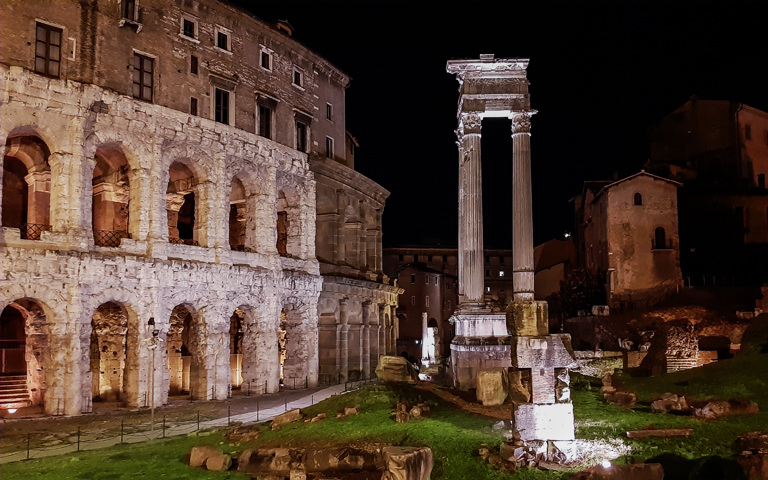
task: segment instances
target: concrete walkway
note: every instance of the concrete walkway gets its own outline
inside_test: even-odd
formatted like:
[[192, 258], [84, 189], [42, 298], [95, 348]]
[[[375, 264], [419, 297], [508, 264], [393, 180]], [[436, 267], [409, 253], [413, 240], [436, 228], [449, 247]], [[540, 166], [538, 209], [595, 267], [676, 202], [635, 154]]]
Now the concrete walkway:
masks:
[[[255, 409], [245, 413], [204, 421], [166, 423], [164, 428], [156, 419], [153, 431], [148, 423], [145, 431], [136, 432], [96, 439], [96, 434], [70, 436], [67, 444], [29, 448], [13, 452], [0, 452], [0, 464], [24, 460], [99, 449], [125, 443], [138, 443], [157, 439], [191, 434], [195, 431], [218, 427], [225, 427], [232, 423], [251, 424], [269, 421], [278, 415], [297, 408], [305, 408], [335, 395], [359, 388], [363, 382], [342, 384], [316, 390], [282, 392], [279, 394], [254, 397]], [[34, 421], [44, 422], [47, 418], [41, 418]]]

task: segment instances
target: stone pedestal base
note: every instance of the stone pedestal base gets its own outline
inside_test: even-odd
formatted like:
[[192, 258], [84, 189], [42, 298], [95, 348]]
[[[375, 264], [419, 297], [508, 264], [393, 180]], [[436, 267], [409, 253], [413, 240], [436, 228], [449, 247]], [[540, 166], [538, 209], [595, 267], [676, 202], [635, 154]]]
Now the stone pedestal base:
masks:
[[521, 404], [516, 406], [514, 413], [515, 428], [519, 431], [522, 440], [575, 440], [573, 405], [569, 403], [561, 403], [559, 404]]
[[479, 370], [487, 370], [497, 368], [507, 368], [511, 366], [511, 348], [509, 344], [510, 337], [497, 337], [473, 338], [455, 337], [451, 345], [451, 355], [454, 386], [462, 390], [468, 390], [476, 387], [477, 378]]

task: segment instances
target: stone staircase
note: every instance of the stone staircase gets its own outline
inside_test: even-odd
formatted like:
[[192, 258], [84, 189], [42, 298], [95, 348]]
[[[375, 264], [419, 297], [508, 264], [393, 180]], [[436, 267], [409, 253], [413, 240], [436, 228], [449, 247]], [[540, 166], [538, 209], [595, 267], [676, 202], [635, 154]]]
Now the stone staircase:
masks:
[[20, 408], [30, 406], [29, 394], [26, 383], [26, 375], [13, 375], [9, 376], [0, 376], [0, 408], [4, 409], [13, 408]]

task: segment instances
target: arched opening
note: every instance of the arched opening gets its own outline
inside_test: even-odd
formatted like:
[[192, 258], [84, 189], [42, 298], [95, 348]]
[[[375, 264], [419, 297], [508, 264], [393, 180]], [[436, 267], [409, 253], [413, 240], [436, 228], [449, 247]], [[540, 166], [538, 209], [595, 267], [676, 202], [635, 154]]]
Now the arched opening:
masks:
[[127, 339], [128, 325], [128, 316], [126, 310], [119, 304], [112, 302], [108, 302], [99, 306], [94, 312], [91, 324], [90, 347], [90, 365], [92, 397], [94, 401], [121, 402], [126, 388], [127, 353], [128, 345]]
[[246, 212], [247, 208], [245, 190], [242, 181], [236, 177], [231, 181], [230, 198], [229, 225], [229, 243], [232, 250], [245, 251], [246, 224], [247, 218]]
[[47, 386], [45, 380], [45, 368], [50, 360], [46, 317], [41, 306], [31, 299], [19, 299], [6, 306], [0, 314], [0, 356], [2, 360], [2, 375], [0, 375], [0, 408], [20, 408], [34, 405], [43, 406], [45, 393]]
[[180, 395], [189, 394], [192, 399], [207, 399], [207, 383], [200, 380], [206, 375], [201, 354], [200, 335], [200, 326], [194, 312], [187, 305], [177, 305], [173, 310], [170, 317], [169, 328], [166, 341], [167, 345], [167, 357], [169, 373], [169, 395]]
[[197, 183], [195, 176], [187, 166], [179, 162], [173, 162], [170, 168], [169, 175], [169, 181], [166, 194], [166, 204], [168, 220], [169, 242], [176, 244], [197, 245], [196, 224], [196, 198], [194, 190]]
[[243, 380], [242, 372], [243, 350], [243, 339], [244, 313], [237, 308], [230, 319], [230, 360], [231, 376], [231, 388], [238, 389], [242, 386]]
[[667, 243], [665, 233], [665, 229], [662, 227], [656, 227], [654, 235], [654, 244], [653, 249], [667, 249]]
[[638, 206], [643, 204], [642, 194], [638, 192], [634, 194], [634, 205], [636, 205]]
[[278, 186], [276, 198], [276, 227], [277, 233], [276, 246], [280, 256], [295, 258], [302, 258], [303, 247], [302, 238], [303, 227], [302, 222], [302, 196], [297, 186], [290, 183], [293, 179], [278, 174], [277, 180]]
[[51, 176], [48, 161], [50, 152], [46, 144], [36, 136], [27, 135], [23, 136], [9, 137], [6, 143], [6, 151], [3, 162], [2, 223], [4, 227], [19, 228], [21, 239], [39, 240], [43, 231], [50, 231], [50, 194]]
[[110, 247], [119, 247], [122, 238], [131, 238], [128, 232], [129, 216], [129, 205], [130, 189], [128, 176], [129, 166], [127, 160], [118, 147], [114, 146], [103, 146], [98, 148], [95, 155], [96, 166], [94, 168], [92, 181], [93, 189], [92, 224], [95, 245]]

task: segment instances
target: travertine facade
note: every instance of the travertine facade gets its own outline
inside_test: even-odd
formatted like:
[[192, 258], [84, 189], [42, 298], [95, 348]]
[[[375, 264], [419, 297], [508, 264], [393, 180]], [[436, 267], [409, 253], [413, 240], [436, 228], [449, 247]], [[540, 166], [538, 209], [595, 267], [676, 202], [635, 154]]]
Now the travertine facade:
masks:
[[[387, 192], [349, 168], [345, 152], [344, 90], [349, 79], [332, 65], [290, 38], [290, 30], [273, 28], [239, 9], [213, 0], [186, 2], [144, 0], [99, 1], [3, 2], [0, 16], [14, 19], [13, 27], [4, 22], [0, 38], [0, 137], [3, 146], [0, 329], [9, 358], [18, 357], [8, 373], [26, 373], [31, 404], [42, 404], [48, 413], [73, 414], [89, 411], [91, 399], [119, 399], [131, 406], [161, 405], [171, 393], [188, 392], [197, 399], [226, 398], [231, 388], [247, 384], [252, 391], [275, 392], [283, 382], [314, 386], [320, 379], [320, 352], [348, 348], [338, 343], [320, 346], [318, 301], [326, 313], [328, 298], [354, 297], [369, 313], [363, 314], [370, 350], [360, 350], [356, 360], [370, 372], [394, 331], [389, 310], [396, 306], [397, 289], [380, 278], [380, 217]], [[337, 189], [373, 191], [375, 216], [366, 226], [364, 262], [351, 263], [354, 271], [336, 272], [325, 287], [316, 255], [316, 225], [319, 189], [336, 177], [343, 179]], [[358, 286], [342, 279], [366, 270], [373, 272]], [[317, 183], [310, 165], [332, 165]], [[317, 238], [318, 250], [324, 252], [331, 237]], [[361, 232], [352, 228], [345, 242]]]

